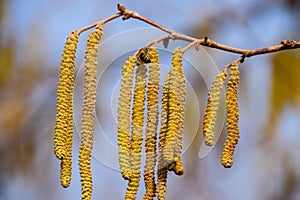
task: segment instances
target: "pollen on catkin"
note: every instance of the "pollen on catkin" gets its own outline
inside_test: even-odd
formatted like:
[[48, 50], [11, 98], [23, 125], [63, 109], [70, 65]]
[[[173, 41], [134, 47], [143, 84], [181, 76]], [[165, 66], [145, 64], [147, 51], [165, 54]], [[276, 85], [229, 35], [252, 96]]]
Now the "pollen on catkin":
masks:
[[96, 92], [97, 82], [97, 68], [98, 46], [99, 42], [101, 38], [102, 32], [102, 26], [96, 26], [96, 27], [89, 36], [87, 43], [85, 59], [84, 87], [84, 97], [82, 109], [82, 119], [81, 142], [79, 160], [80, 173], [81, 177], [82, 199], [85, 200], [90, 200], [92, 195], [92, 181], [90, 161], [91, 157], [91, 153], [93, 146], [94, 119], [95, 115]]
[[149, 49], [148, 53], [151, 61], [151, 64], [149, 68], [148, 82], [147, 87], [148, 88], [147, 95], [147, 111], [148, 111], [147, 115], [146, 136], [145, 142], [146, 162], [144, 168], [144, 179], [146, 191], [143, 200], [150, 200], [154, 198], [156, 194], [155, 174], [156, 154], [156, 145], [157, 137], [156, 135], [158, 123], [158, 101], [159, 95], [158, 97], [159, 87], [159, 76], [160, 76], [159, 72], [160, 68], [158, 58], [158, 51], [156, 47], [154, 47]]
[[233, 162], [233, 158], [234, 150], [238, 142], [239, 137], [239, 129], [238, 125], [239, 115], [238, 100], [237, 89], [238, 91], [239, 75], [238, 66], [237, 64], [230, 66], [230, 77], [228, 81], [226, 95], [227, 120], [227, 133], [228, 133], [222, 154], [222, 156], [221, 160], [222, 164], [225, 168], [229, 168], [232, 166]]
[[222, 88], [227, 77], [227, 70], [226, 70], [219, 72], [219, 73], [215, 78], [214, 82], [213, 82], [208, 95], [207, 105], [203, 119], [203, 137], [205, 144], [209, 146], [213, 146], [214, 144], [214, 131], [216, 120], [217, 113], [221, 91]]
[[130, 146], [131, 148], [130, 141], [130, 123], [131, 113], [130, 109], [131, 109], [130, 105], [132, 97], [133, 80], [134, 72], [134, 68], [136, 61], [136, 57], [130, 56], [123, 66], [122, 69], [122, 75], [121, 82], [120, 95], [118, 105], [118, 136], [119, 158], [119, 162], [121, 173], [124, 179], [128, 180], [130, 176]]
[[78, 41], [78, 34], [75, 32], [71, 32], [67, 39], [62, 56], [57, 94], [57, 108], [56, 121], [54, 135], [54, 153], [57, 158], [61, 160], [66, 156], [69, 157], [71, 154], [66, 152], [68, 148], [66, 146], [66, 142], [67, 138], [72, 138], [73, 129], [73, 125], [72, 123], [73, 119], [72, 114], [73, 116], [73, 100], [74, 78], [74, 66]]
[[136, 195], [138, 190], [141, 174], [141, 153], [143, 137], [144, 119], [144, 105], [145, 101], [146, 83], [146, 79], [147, 69], [145, 64], [139, 64], [136, 71], [133, 100], [132, 117], [131, 126], [132, 124], [131, 137], [130, 160], [131, 172], [128, 185], [126, 194], [125, 199], [136, 199]]

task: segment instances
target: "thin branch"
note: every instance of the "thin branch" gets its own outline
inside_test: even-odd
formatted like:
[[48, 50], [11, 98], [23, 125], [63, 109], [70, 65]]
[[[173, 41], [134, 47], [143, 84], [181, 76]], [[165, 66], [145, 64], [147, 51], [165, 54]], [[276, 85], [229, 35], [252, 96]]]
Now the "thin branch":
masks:
[[160, 42], [168, 39], [177, 40], [182, 40], [187, 41], [192, 43], [186, 47], [185, 51], [189, 48], [194, 45], [200, 45], [221, 50], [237, 54], [241, 54], [241, 56], [238, 60], [238, 62], [243, 62], [245, 58], [247, 58], [258, 55], [271, 53], [280, 51], [300, 48], [300, 42], [295, 41], [283, 40], [277, 45], [264, 48], [254, 49], [244, 49], [228, 46], [214, 41], [210, 39], [206, 36], [202, 39], [196, 38], [179, 33], [172, 30], [150, 19], [145, 17], [134, 11], [128, 10], [122, 4], [118, 4], [118, 9], [120, 12], [113, 15], [105, 19], [75, 31], [78, 35], [83, 32], [92, 28], [98, 25], [102, 25], [119, 17], [123, 16], [122, 20], [127, 20], [133, 18], [140, 20], [153, 26], [169, 34], [157, 39], [149, 43], [147, 47], [154, 45]]
[[166, 35], [164, 36], [163, 36], [159, 38], [157, 38], [157, 39], [152, 41], [145, 46], [147, 47], [155, 46], [160, 42], [171, 38], [171, 36], [170, 35]]
[[150, 19], [145, 17], [134, 11], [129, 10], [125, 9], [125, 11], [120, 13], [122, 13], [124, 15], [123, 20], [128, 20], [126, 19], [134, 18], [145, 22], [159, 29], [160, 29], [165, 32], [170, 34], [171, 39], [179, 39], [187, 41], [192, 42], [198, 39], [189, 36], [178, 33]]
[[264, 48], [254, 49], [245, 49], [237, 48], [221, 44], [210, 39], [206, 36], [204, 39], [200, 39], [181, 34], [170, 29], [150, 19], [145, 17], [134, 11], [128, 10], [122, 5], [122, 10], [119, 9], [121, 13], [124, 17], [123, 16], [123, 20], [128, 20], [126, 19], [134, 18], [140, 20], [153, 26], [169, 34], [170, 35], [169, 37], [174, 40], [178, 39], [197, 43], [195, 44], [200, 45], [221, 50], [242, 55], [238, 60], [238, 62], [243, 62], [246, 57], [252, 57], [252, 56], [264, 54], [276, 52], [284, 50], [288, 50], [293, 49], [300, 48], [300, 42], [294, 41], [285, 40], [281, 41], [279, 45], [272, 46]]
[[190, 48], [200, 42], [196, 40], [197, 41], [194, 41], [189, 44], [185, 47], [183, 48], [183, 52], [185, 52]]
[[86, 31], [97, 26], [98, 25], [103, 25], [110, 21], [111, 21], [123, 15], [121, 13], [117, 13], [107, 18], [100, 21], [87, 26], [77, 30], [74, 32], [77, 32], [78, 35], [85, 31]]
[[251, 56], [264, 54], [271, 53], [284, 50], [300, 48], [300, 42], [284, 40], [278, 45], [268, 47], [264, 48], [256, 49], [253, 50], [243, 49], [232, 47], [221, 44], [207, 38], [207, 37], [203, 40], [204, 41], [200, 40], [200, 44], [204, 46], [205, 46], [222, 50], [234, 53], [242, 54], [246, 57], [251, 57]]
[[237, 63], [243, 63], [245, 58], [245, 56], [243, 55], [241, 56], [237, 59], [230, 63], [225, 66], [225, 70], [228, 71], [229, 68], [233, 65], [237, 65]]

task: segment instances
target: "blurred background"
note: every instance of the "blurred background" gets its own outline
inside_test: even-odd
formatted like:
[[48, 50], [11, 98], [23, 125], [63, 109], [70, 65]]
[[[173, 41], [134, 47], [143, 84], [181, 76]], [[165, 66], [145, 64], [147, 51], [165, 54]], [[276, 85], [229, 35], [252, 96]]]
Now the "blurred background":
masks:
[[[56, 102], [56, 93], [61, 55], [66, 37], [71, 30], [78, 29], [116, 13], [116, 3], [122, 3], [129, 9], [134, 10], [174, 30], [196, 37], [202, 38], [206, 35], [218, 42], [232, 46], [251, 49], [279, 44], [282, 39], [300, 40], [300, 0], [251, 0], [242, 2], [237, 0], [208, 0], [183, 2], [162, 0], [142, 1], [64, 0], [66, 1], [50, 0], [39, 1], [35, 0], [0, 0], [0, 161], [0, 200], [69, 199], [80, 199], [81, 195], [78, 167], [78, 137], [75, 137], [73, 153], [73, 179], [70, 187], [66, 190], [60, 186], [59, 175], [60, 163], [53, 154], [53, 131], [55, 122]], [[239, 96], [241, 137], [234, 156], [234, 166], [230, 169], [225, 169], [221, 166], [220, 157], [226, 134], [226, 127], [216, 145], [208, 155], [199, 160], [198, 153], [202, 142], [201, 123], [193, 143], [184, 154], [185, 175], [181, 177], [169, 175], [166, 199], [248, 200], [252, 199], [263, 200], [300, 200], [300, 133], [300, 49], [250, 58], [240, 65], [241, 77]], [[93, 158], [92, 162], [94, 183], [93, 199], [123, 199], [127, 184], [118, 172], [104, 165]], [[106, 24], [104, 39], [123, 31], [150, 26], [136, 20], [129, 20], [123, 23], [120, 19]], [[219, 69], [236, 59], [238, 55], [205, 48]], [[200, 114], [202, 119], [208, 89], [200, 80], [193, 82], [193, 88], [201, 88]], [[76, 65], [77, 70], [84, 59], [84, 46], [88, 33], [83, 33], [79, 41]], [[115, 127], [107, 135], [116, 134]], [[97, 117], [102, 118], [100, 109]], [[115, 46], [108, 50], [113, 53]]]

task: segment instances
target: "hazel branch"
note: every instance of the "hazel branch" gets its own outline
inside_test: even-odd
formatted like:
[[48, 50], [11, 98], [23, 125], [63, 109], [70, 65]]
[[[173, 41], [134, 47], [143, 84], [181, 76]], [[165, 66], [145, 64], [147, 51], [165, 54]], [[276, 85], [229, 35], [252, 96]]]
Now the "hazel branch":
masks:
[[[74, 31], [78, 35], [85, 31], [95, 27], [98, 25], [103, 25], [113, 20], [122, 16], [122, 20], [127, 20], [131, 18], [137, 19], [157, 28], [169, 34], [149, 43], [147, 46], [155, 45], [160, 42], [170, 40], [168, 39], [177, 40], [182, 40], [193, 43], [187, 47], [189, 48], [194, 45], [196, 45], [196, 49], [198, 49], [200, 45], [229, 52], [237, 54], [241, 54], [241, 57], [233, 62], [243, 62], [245, 58], [247, 58], [258, 55], [272, 53], [287, 50], [295, 49], [300, 48], [300, 42], [292, 40], [281, 40], [280, 44], [268, 47], [255, 49], [245, 49], [233, 47], [219, 43], [210, 39], [206, 35], [203, 39], [196, 38], [179, 33], [168, 28], [148, 18], [143, 16], [137, 12], [131, 10], [127, 10], [122, 4], [118, 4], [118, 8], [119, 12], [105, 19], [82, 28]], [[168, 45], [166, 43], [165, 47]]]
[[170, 29], [150, 19], [145, 17], [134, 11], [128, 10], [122, 5], [118, 3], [118, 8], [122, 7], [122, 9], [118, 9], [123, 16], [123, 20], [127, 20], [131, 18], [134, 18], [140, 20], [153, 26], [169, 34], [169, 38], [173, 39], [174, 40], [178, 39], [183, 40], [190, 42], [195, 42], [196, 45], [200, 45], [221, 50], [242, 55], [237, 61], [242, 63], [247, 56], [247, 58], [258, 55], [271, 53], [280, 51], [300, 48], [300, 42], [292, 40], [293, 41], [285, 40], [281, 41], [280, 44], [277, 45], [264, 48], [252, 49], [243, 49], [229, 46], [222, 44], [221, 44], [210, 39], [206, 36], [202, 39], [200, 39], [181, 34]]

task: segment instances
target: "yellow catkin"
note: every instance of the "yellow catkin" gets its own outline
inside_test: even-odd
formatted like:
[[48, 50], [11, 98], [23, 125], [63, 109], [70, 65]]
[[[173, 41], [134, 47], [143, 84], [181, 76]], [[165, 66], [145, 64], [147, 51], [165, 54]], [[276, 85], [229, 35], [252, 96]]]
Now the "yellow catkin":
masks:
[[156, 193], [155, 174], [154, 176], [155, 171], [156, 157], [156, 146], [157, 136], [156, 136], [158, 121], [158, 101], [159, 95], [158, 97], [159, 87], [159, 72], [160, 68], [158, 58], [158, 52], [156, 48], [150, 48], [148, 53], [152, 64], [150, 65], [149, 70], [148, 80], [147, 103], [147, 108], [148, 112], [147, 119], [146, 134], [145, 145], [146, 159], [146, 163], [144, 167], [144, 180], [145, 184], [146, 192], [143, 198], [145, 200], [151, 200], [155, 197]]
[[144, 118], [144, 107], [146, 87], [146, 74], [147, 70], [145, 64], [139, 64], [137, 68], [136, 73], [134, 91], [133, 101], [132, 116], [132, 124], [131, 122], [132, 128], [131, 140], [130, 157], [130, 161], [131, 171], [129, 181], [125, 198], [127, 200], [136, 199], [136, 195], [139, 187], [141, 172], [141, 153], [143, 136]]
[[225, 142], [221, 160], [222, 164], [225, 168], [229, 168], [232, 166], [233, 162], [233, 156], [234, 150], [238, 142], [239, 137], [239, 129], [238, 125], [239, 115], [238, 100], [237, 89], [238, 91], [239, 76], [238, 65], [232, 65], [230, 69], [231, 69], [230, 73], [230, 77], [228, 81], [226, 95], [227, 120], [227, 129], [228, 135]]
[[[176, 89], [176, 95], [178, 95], [179, 104], [178, 105], [179, 109], [179, 113], [178, 118], [179, 116], [179, 121], [178, 126], [179, 128], [176, 135], [176, 141], [174, 147], [174, 161], [177, 165], [176, 164], [176, 169], [174, 172], [178, 175], [182, 175], [184, 170], [183, 169], [181, 159], [180, 159], [182, 151], [183, 141], [184, 118], [185, 114], [185, 108], [186, 88], [186, 81], [184, 72], [182, 66], [182, 59], [183, 53], [181, 48], [179, 48], [175, 49], [175, 50], [172, 62], [172, 70], [176, 72], [175, 74], [174, 72], [174, 80], [177, 80], [178, 87], [174, 89]], [[182, 168], [182, 173], [178, 172], [177, 174], [176, 170]]]
[[[183, 53], [181, 48], [176, 48], [174, 51], [172, 61], [172, 69], [169, 73], [170, 78], [168, 95], [169, 95], [168, 121], [168, 125], [165, 142], [164, 153], [164, 161], [169, 165], [173, 164], [175, 156], [180, 158], [182, 150], [183, 129], [184, 121], [184, 111], [185, 103], [186, 87], [186, 83], [182, 66], [182, 57]], [[168, 168], [171, 170], [174, 168]]]
[[167, 185], [168, 167], [164, 160], [164, 152], [166, 136], [167, 131], [168, 127], [168, 122], [169, 102], [169, 90], [170, 74], [168, 73], [166, 78], [165, 78], [162, 97], [161, 119], [161, 123], [160, 130], [158, 148], [158, 156], [157, 177], [157, 198], [160, 200], [164, 200], [165, 198], [165, 194]]
[[74, 77], [74, 65], [76, 54], [76, 50], [78, 42], [78, 34], [75, 32], [71, 32], [67, 39], [62, 56], [57, 94], [57, 107], [56, 122], [54, 134], [54, 153], [57, 158], [61, 159], [67, 155], [69, 158], [70, 154], [66, 152], [66, 139], [72, 137], [73, 127], [72, 123], [73, 117], [72, 119], [73, 109], [73, 99]]
[[102, 26], [97, 26], [94, 30], [89, 36], [87, 43], [87, 48], [85, 58], [85, 63], [84, 86], [84, 97], [82, 111], [82, 121], [81, 140], [79, 160], [79, 166], [80, 170], [81, 180], [82, 200], [90, 200], [92, 195], [92, 179], [90, 162], [93, 145], [94, 120], [95, 114], [96, 93], [97, 81], [97, 66], [98, 46], [102, 33]]
[[220, 96], [221, 90], [227, 77], [227, 70], [226, 70], [219, 72], [219, 73], [215, 78], [214, 82], [213, 82], [208, 95], [207, 105], [203, 119], [203, 138], [206, 145], [210, 146], [214, 145], [214, 130], [216, 121], [217, 111], [218, 109]]
[[134, 72], [134, 67], [136, 62], [136, 58], [134, 56], [130, 56], [123, 66], [120, 94], [118, 105], [118, 136], [119, 158], [119, 162], [121, 173], [124, 179], [128, 180], [130, 176], [130, 161], [129, 163], [130, 155], [130, 117], [131, 119], [130, 112], [130, 106], [132, 95], [133, 80]]
[[157, 188], [158, 190], [157, 195], [158, 199], [162, 200], [165, 199], [165, 195], [166, 189], [168, 170], [172, 170], [178, 175], [182, 175], [184, 171], [180, 157], [182, 152], [182, 148], [184, 113], [185, 102], [186, 88], [186, 81], [184, 76], [184, 72], [182, 68], [182, 58], [183, 52], [181, 48], [176, 48], [173, 54], [172, 63], [172, 70], [168, 73], [166, 78], [164, 84], [162, 99], [161, 124], [159, 139], [158, 161], [157, 178]]

